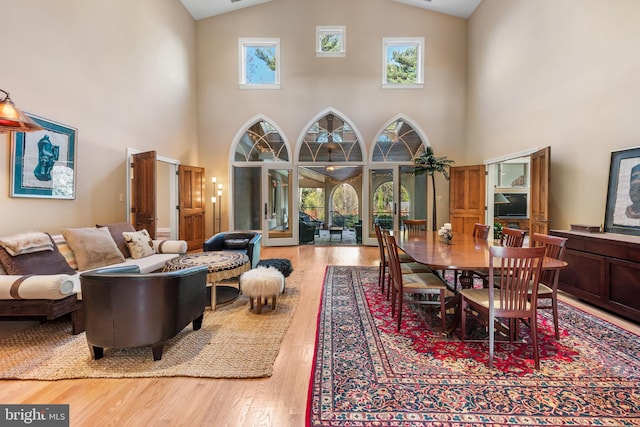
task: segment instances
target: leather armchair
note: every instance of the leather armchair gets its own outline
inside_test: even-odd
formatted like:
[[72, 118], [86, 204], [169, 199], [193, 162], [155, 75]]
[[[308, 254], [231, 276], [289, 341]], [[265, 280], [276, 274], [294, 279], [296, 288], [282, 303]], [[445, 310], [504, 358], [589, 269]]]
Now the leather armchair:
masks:
[[208, 267], [201, 266], [170, 272], [140, 274], [137, 266], [97, 269], [80, 275], [87, 341], [94, 360], [100, 359], [104, 353], [104, 348], [119, 348], [151, 345], [154, 360], [161, 360], [164, 341], [174, 336], [192, 322], [194, 330], [199, 330], [202, 324], [206, 300], [206, 287]]
[[229, 231], [218, 233], [211, 237], [203, 243], [203, 251], [234, 251], [247, 254], [250, 260], [251, 268], [255, 268], [260, 260], [261, 239], [262, 237], [261, 233], [253, 231]]

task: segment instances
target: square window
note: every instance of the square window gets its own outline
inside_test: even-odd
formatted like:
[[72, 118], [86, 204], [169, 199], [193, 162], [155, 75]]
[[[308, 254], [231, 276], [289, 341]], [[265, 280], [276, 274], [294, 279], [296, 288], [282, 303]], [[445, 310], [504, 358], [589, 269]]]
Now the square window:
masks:
[[342, 57], [346, 56], [346, 26], [316, 26], [316, 56], [321, 57]]
[[383, 38], [383, 59], [382, 82], [383, 88], [422, 88], [424, 83], [423, 78], [423, 60], [424, 38], [420, 37], [413, 38]]
[[250, 89], [280, 89], [280, 54], [279, 39], [257, 39], [239, 38], [239, 53], [240, 87]]

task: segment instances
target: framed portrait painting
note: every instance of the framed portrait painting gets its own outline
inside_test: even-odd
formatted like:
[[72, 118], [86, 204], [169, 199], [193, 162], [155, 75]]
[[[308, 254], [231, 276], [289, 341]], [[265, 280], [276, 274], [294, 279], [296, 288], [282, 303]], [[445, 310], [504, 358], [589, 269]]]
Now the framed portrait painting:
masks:
[[606, 210], [605, 215], [605, 232], [635, 235], [640, 235], [640, 147], [612, 152]]
[[75, 199], [76, 172], [75, 161], [77, 129], [39, 117], [26, 114], [41, 126], [44, 130], [32, 132], [14, 132], [12, 138], [11, 193], [11, 197], [47, 198], [60, 199]]

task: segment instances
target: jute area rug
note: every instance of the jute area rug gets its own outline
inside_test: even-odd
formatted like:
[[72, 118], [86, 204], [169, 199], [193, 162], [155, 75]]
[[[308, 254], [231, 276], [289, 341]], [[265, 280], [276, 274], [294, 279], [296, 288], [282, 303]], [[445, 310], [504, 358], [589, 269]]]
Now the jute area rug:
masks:
[[84, 333], [75, 336], [71, 335], [71, 324], [67, 321], [48, 322], [15, 334], [0, 341], [0, 379], [15, 379], [53, 380], [81, 378], [183, 377], [232, 378], [255, 378], [271, 376], [280, 345], [289, 326], [298, 302], [303, 272], [295, 270], [286, 280], [286, 292], [278, 296], [276, 310], [264, 306], [261, 315], [249, 310], [248, 298], [242, 296], [231, 304], [219, 306], [214, 312], [206, 308], [202, 328], [196, 332], [189, 325], [176, 336], [165, 343], [161, 361], [154, 361], [149, 346], [121, 349], [106, 349], [104, 358], [96, 361], [91, 358]]
[[[352, 426], [364, 427], [383, 426], [407, 427], [426, 426], [640, 426], [640, 337], [630, 332], [568, 304], [560, 303], [560, 341], [555, 340], [550, 313], [545, 310], [539, 314], [541, 370], [534, 370], [528, 327], [519, 328], [525, 342], [511, 344], [507, 341], [496, 345], [495, 369], [488, 369], [488, 349], [485, 341], [462, 342], [456, 337], [442, 337], [439, 318], [405, 306], [401, 331], [397, 332], [388, 301], [382, 296], [377, 283], [378, 267], [357, 267], [327, 266], [319, 316], [315, 358], [310, 385], [307, 426], [339, 427]], [[468, 324], [469, 329], [485, 329], [479, 324]]]

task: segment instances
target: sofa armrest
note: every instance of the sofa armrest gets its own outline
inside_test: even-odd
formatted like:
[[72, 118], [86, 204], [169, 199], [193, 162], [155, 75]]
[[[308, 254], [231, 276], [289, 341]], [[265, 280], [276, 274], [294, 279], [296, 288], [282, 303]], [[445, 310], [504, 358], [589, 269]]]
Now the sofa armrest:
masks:
[[185, 254], [187, 251], [187, 242], [184, 240], [153, 240], [154, 247], [155, 253], [176, 254]]
[[55, 300], [62, 299], [76, 292], [77, 292], [75, 284], [74, 276], [63, 274], [57, 274], [55, 275], [0, 275], [0, 299], [10, 300], [11, 299], [19, 300], [24, 299], [38, 299]]

